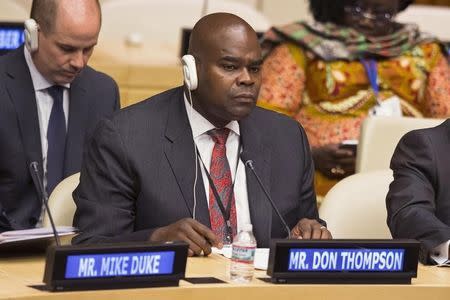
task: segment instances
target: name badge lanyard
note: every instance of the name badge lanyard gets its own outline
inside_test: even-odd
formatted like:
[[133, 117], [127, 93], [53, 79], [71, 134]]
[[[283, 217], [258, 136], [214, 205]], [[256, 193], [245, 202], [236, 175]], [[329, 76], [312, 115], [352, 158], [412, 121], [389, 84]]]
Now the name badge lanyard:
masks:
[[376, 60], [372, 59], [361, 59], [361, 63], [362, 63], [365, 69], [367, 75], [376, 100], [377, 106], [381, 105], [381, 101], [379, 96], [379, 92], [378, 77], [377, 64]]
[[239, 144], [237, 155], [238, 155], [235, 168], [235, 173], [231, 188], [231, 190], [226, 209], [224, 206], [222, 200], [212, 179], [210, 174], [207, 169], [200, 155], [197, 146], [196, 149], [197, 155], [201, 162], [208, 179], [209, 184], [215, 197], [224, 220], [226, 225], [225, 232], [225, 242], [231, 244], [232, 242], [232, 227], [230, 217], [231, 213], [231, 209], [232, 199], [234, 195], [234, 187], [237, 175], [238, 166], [239, 162], [239, 154], [241, 149], [241, 145]]

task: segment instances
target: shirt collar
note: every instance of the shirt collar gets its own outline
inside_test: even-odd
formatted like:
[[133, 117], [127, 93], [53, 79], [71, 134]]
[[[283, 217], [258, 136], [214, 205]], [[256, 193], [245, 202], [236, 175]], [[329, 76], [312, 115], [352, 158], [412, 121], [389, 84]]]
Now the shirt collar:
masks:
[[[184, 101], [186, 109], [189, 122], [192, 129], [193, 136], [194, 140], [212, 129], [217, 128], [212, 124], [198, 112], [192, 107], [187, 99], [186, 95], [184, 93]], [[234, 121], [229, 122], [225, 127], [229, 129], [233, 132], [238, 136], [240, 136], [240, 131], [239, 124], [236, 120], [232, 120]]]
[[[56, 85], [52, 82], [47, 80], [37, 69], [32, 59], [31, 55], [29, 51], [26, 47], [24, 47], [24, 51], [25, 59], [29, 69], [32, 81], [34, 88], [35, 91], [39, 91], [44, 90], [54, 85]], [[70, 88], [70, 83], [66, 84], [60, 85], [66, 88]]]

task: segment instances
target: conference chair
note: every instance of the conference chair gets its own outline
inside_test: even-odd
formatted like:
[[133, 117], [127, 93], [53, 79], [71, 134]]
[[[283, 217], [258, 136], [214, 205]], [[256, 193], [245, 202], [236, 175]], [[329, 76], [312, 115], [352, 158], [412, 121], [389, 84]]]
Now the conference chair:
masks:
[[398, 143], [402, 136], [408, 132], [416, 129], [434, 127], [442, 123], [444, 119], [409, 118], [410, 117], [368, 117], [363, 121], [360, 135], [356, 157], [356, 173], [385, 169], [389, 168], [391, 158]]
[[[73, 217], [76, 209], [76, 206], [72, 197], [72, 193], [78, 185], [79, 181], [80, 173], [76, 173], [66, 178], [57, 185], [51, 194], [48, 201], [48, 205], [53, 217], [54, 222], [56, 226], [72, 226]], [[43, 227], [51, 227], [47, 212], [45, 214], [43, 223]]]
[[442, 6], [416, 5], [410, 5], [406, 10], [402, 12], [398, 15], [397, 20], [402, 23], [414, 23], [418, 25], [421, 31], [431, 34], [437, 37], [443, 41], [450, 41], [450, 32], [448, 28], [450, 17], [450, 8]]
[[390, 239], [391, 235], [386, 222], [387, 215], [385, 201], [389, 186], [393, 179], [392, 171], [388, 169], [370, 172], [355, 174], [348, 177], [337, 183], [326, 195], [320, 207], [319, 212], [320, 217], [327, 222], [327, 226], [334, 238], [357, 239]]

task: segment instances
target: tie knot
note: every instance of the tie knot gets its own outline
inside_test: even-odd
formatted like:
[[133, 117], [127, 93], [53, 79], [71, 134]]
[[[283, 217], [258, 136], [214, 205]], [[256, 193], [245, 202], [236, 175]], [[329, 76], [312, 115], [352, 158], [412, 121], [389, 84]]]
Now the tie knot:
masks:
[[51, 97], [53, 98], [54, 102], [62, 102], [63, 98], [63, 95], [64, 87], [59, 85], [56, 85], [49, 87], [47, 90]]
[[208, 133], [216, 144], [223, 145], [225, 145], [230, 131], [230, 129], [226, 128], [216, 128], [209, 131], [208, 132]]

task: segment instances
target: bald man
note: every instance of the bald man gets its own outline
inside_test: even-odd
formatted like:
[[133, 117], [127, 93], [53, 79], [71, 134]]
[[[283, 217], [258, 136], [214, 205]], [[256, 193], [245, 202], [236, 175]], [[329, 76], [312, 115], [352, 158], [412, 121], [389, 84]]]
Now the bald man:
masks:
[[[253, 160], [256, 170], [295, 237], [328, 239], [332, 236], [318, 218], [315, 194], [313, 190], [313, 167], [309, 147], [304, 130], [294, 121], [284, 116], [255, 107], [261, 80], [261, 51], [255, 32], [245, 21], [231, 14], [219, 13], [205, 16], [194, 27], [190, 42], [189, 52], [194, 62], [190, 71], [191, 81], [187, 80], [184, 87], [172, 89], [126, 109], [100, 124], [89, 144], [82, 167], [80, 184], [73, 194], [77, 207], [74, 223], [82, 232], [72, 241], [76, 243], [90, 243], [136, 241], [167, 241], [180, 240], [188, 242], [190, 255], [209, 254], [212, 246], [220, 247], [225, 243], [231, 242], [234, 235], [245, 223], [252, 223], [259, 248], [269, 246], [270, 238], [282, 238], [288, 236], [287, 231], [274, 213], [255, 177], [244, 165], [240, 157]], [[194, 83], [193, 77], [197, 77], [198, 85]]]
[[80, 171], [84, 138], [94, 127], [99, 119], [111, 113], [119, 107], [119, 98], [117, 85], [111, 78], [88, 67], [87, 63], [97, 42], [101, 24], [100, 7], [97, 0], [40, 0], [33, 2], [31, 16], [37, 24], [37, 47], [21, 47], [0, 59], [0, 231], [30, 228], [40, 226], [43, 214], [39, 182], [32, 180], [29, 167], [32, 162], [38, 162], [38, 171], [43, 179], [46, 191], [49, 195], [55, 186], [65, 177]]

